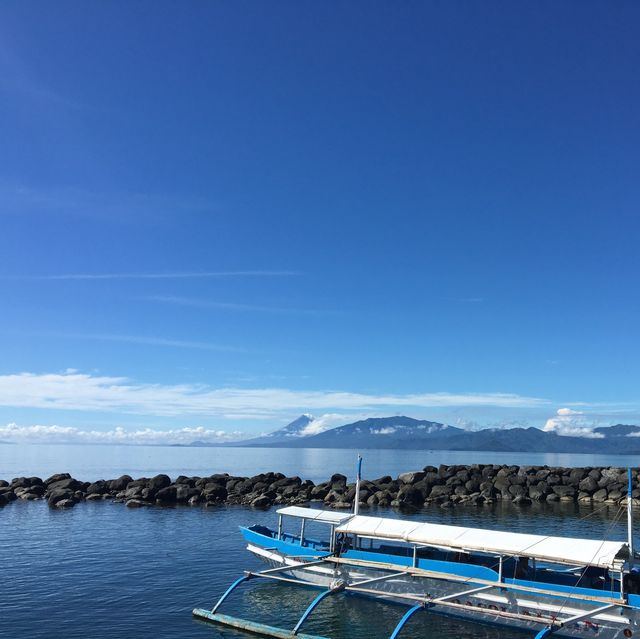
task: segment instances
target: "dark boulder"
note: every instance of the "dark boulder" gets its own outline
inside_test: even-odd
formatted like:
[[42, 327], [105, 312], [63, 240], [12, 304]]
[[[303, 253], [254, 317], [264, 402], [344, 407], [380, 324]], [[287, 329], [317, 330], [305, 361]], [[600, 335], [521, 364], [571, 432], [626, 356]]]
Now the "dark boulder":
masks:
[[195, 487], [196, 483], [200, 478], [198, 477], [188, 477], [183, 475], [179, 475], [176, 479], [174, 483], [177, 485], [178, 484], [183, 484], [187, 485], [191, 487]]
[[224, 501], [227, 497], [227, 492], [226, 487], [217, 483], [211, 482], [206, 484], [202, 492], [203, 497], [210, 502], [220, 502]]
[[177, 490], [176, 486], [171, 485], [162, 488], [158, 490], [155, 494], [156, 502], [161, 503], [175, 503], [177, 496]]
[[409, 485], [408, 485], [400, 489], [396, 499], [401, 505], [420, 506], [424, 503], [424, 498], [422, 492], [414, 487]]
[[43, 482], [48, 486], [51, 484], [65, 479], [70, 479], [71, 475], [68, 473], [59, 473], [51, 476]]
[[139, 478], [129, 482], [126, 487], [128, 489], [136, 487], [140, 487], [142, 488], [147, 487], [149, 482], [149, 478]]
[[[58, 502], [66, 501], [73, 501], [74, 503], [77, 501], [73, 491], [68, 488], [56, 488], [51, 491], [48, 496], [48, 504], [53, 507], [57, 507]], [[63, 507], [67, 507], [66, 503]]]
[[25, 477], [19, 477], [17, 478], [13, 478], [11, 482], [11, 487], [15, 489], [18, 488], [25, 488], [29, 486], [30, 486], [30, 481]]
[[429, 499], [441, 499], [449, 497], [452, 493], [452, 487], [444, 485], [434, 485], [429, 495]]
[[83, 483], [75, 479], [71, 478], [66, 478], [61, 480], [53, 482], [49, 482], [47, 485], [47, 490], [50, 492], [54, 490], [61, 489], [68, 489], [72, 491], [75, 491], [83, 488]]
[[541, 481], [536, 484], [529, 486], [528, 490], [528, 494], [529, 498], [535, 501], [544, 501], [550, 490], [545, 481]]
[[515, 497], [523, 497], [527, 495], [527, 490], [523, 485], [513, 484], [508, 489], [509, 494]]
[[426, 500], [430, 494], [433, 487], [433, 484], [423, 479], [423, 480], [413, 485], [413, 488], [420, 491], [422, 497], [422, 501]]
[[409, 472], [398, 475], [398, 481], [403, 484], [408, 484], [412, 485], [420, 481], [425, 477], [426, 473], [423, 471], [415, 471], [413, 472]]
[[16, 499], [18, 497], [17, 496], [12, 488], [7, 486], [7, 487], [0, 488], [0, 495], [3, 495], [8, 501], [12, 501]]
[[148, 483], [148, 488], [155, 493], [162, 489], [167, 487], [171, 484], [171, 480], [168, 475], [164, 474], [160, 474], [151, 478]]
[[607, 492], [606, 488], [601, 488], [594, 493], [592, 497], [594, 502], [603, 502], [607, 499], [608, 495], [608, 490]]
[[176, 501], [181, 502], [187, 502], [193, 497], [197, 496], [198, 498], [201, 494], [201, 491], [198, 489], [187, 484], [178, 484], [175, 486], [176, 492]]
[[38, 497], [42, 497], [45, 493], [45, 489], [44, 485], [32, 485], [25, 489], [21, 496], [24, 500], [24, 492], [32, 494]]
[[123, 497], [127, 500], [134, 499], [141, 499], [143, 492], [146, 488], [145, 486], [141, 485], [135, 485], [137, 486], [128, 487], [124, 493]]
[[108, 487], [110, 492], [117, 492], [124, 491], [133, 480], [129, 475], [123, 475], [116, 479], [111, 480], [107, 482]]
[[261, 509], [265, 509], [269, 508], [272, 504], [272, 500], [264, 494], [252, 500], [250, 505], [254, 508]]
[[574, 500], [576, 496], [576, 490], [571, 486], [557, 485], [553, 487], [553, 492], [561, 499], [565, 501]]
[[325, 482], [324, 484], [319, 484], [312, 489], [310, 495], [312, 499], [323, 500], [328, 493], [330, 489]]
[[596, 480], [589, 474], [588, 476], [580, 481], [578, 485], [580, 491], [582, 491], [590, 493], [594, 493], [598, 488], [598, 484]]
[[92, 483], [87, 486], [85, 492], [88, 494], [97, 494], [101, 495], [109, 492], [109, 488], [106, 481], [102, 480], [97, 481]]

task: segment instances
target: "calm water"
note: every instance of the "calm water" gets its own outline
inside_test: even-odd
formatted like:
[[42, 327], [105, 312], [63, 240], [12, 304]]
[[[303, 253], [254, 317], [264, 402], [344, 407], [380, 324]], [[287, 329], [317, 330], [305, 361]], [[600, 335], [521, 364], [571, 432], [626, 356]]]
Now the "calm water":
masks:
[[[51, 511], [44, 502], [15, 502], [0, 510], [0, 561], [3, 589], [0, 637], [34, 639], [169, 639], [249, 637], [194, 621], [189, 613], [193, 607], [208, 607], [244, 569], [260, 567], [245, 550], [237, 529], [240, 524], [275, 523], [275, 511], [262, 512], [240, 507], [205, 509], [198, 507], [129, 509], [120, 504], [90, 501], [67, 511]], [[124, 472], [140, 476], [165, 471], [171, 475], [221, 472], [253, 474], [262, 470], [275, 470], [321, 480], [337, 470], [351, 475], [354, 451], [201, 449], [158, 448], [1, 446], [0, 477], [37, 474], [42, 476], [65, 469], [81, 479], [118, 476]], [[434, 506], [411, 517], [455, 524], [601, 538], [610, 526], [613, 511], [604, 510], [577, 524], [591, 509], [574, 505], [537, 505], [521, 509], [508, 504], [491, 507], [443, 510]], [[403, 612], [402, 608], [340, 595], [322, 602], [305, 631], [343, 639], [387, 638]], [[222, 611], [291, 628], [315, 592], [255, 581], [234, 595]], [[518, 633], [450, 620], [426, 613], [413, 619], [405, 637], [412, 639], [506, 639]], [[367, 476], [393, 474], [432, 463], [482, 461], [483, 454], [367, 451]], [[608, 538], [625, 538], [624, 524], [610, 529]], [[586, 461], [577, 455], [572, 465], [611, 464], [607, 461]], [[497, 459], [495, 455], [490, 461], [518, 462], [518, 456]], [[545, 463], [565, 464], [558, 455]], [[531, 455], [525, 463], [544, 463]], [[615, 457], [616, 466], [625, 463]]]
[[[185, 507], [133, 509], [107, 502], [88, 502], [67, 511], [52, 511], [42, 502], [14, 502], [0, 511], [0, 562], [3, 578], [3, 603], [0, 618], [0, 636], [9, 638], [50, 639], [94, 638], [107, 639], [172, 639], [238, 637], [243, 635], [193, 621], [190, 614], [192, 607], [208, 607], [244, 569], [260, 567], [243, 548], [237, 525], [258, 522], [275, 524], [275, 511], [260, 512], [241, 507], [206, 509]], [[548, 507], [517, 509], [512, 506], [489, 508], [428, 509], [412, 517], [452, 524], [510, 528], [516, 530], [601, 537], [609, 525], [611, 513], [602, 512], [575, 527], [577, 519], [591, 511], [572, 506], [568, 508]], [[404, 609], [350, 597], [339, 596], [324, 602], [313, 616], [306, 631], [343, 639], [388, 637]], [[236, 594], [222, 612], [247, 616], [264, 622], [291, 627], [313, 597], [315, 592], [255, 581]], [[406, 638], [507, 639], [515, 634], [426, 614], [414, 619]], [[624, 525], [612, 529], [610, 537], [624, 538]]]
[[[226, 472], [239, 475], [254, 475], [261, 472], [276, 471], [317, 481], [327, 480], [334, 472], [340, 472], [350, 477], [354, 475], [356, 451], [339, 449], [225, 448], [192, 448], [144, 446], [50, 445], [39, 444], [25, 445], [0, 444], [0, 479], [36, 475], [44, 478], [58, 472], [69, 472], [78, 479], [85, 481], [114, 478], [126, 473], [136, 477], [165, 473], [174, 478], [181, 474], [190, 476]], [[363, 475], [369, 479], [388, 474], [395, 476], [402, 472], [420, 469], [427, 465], [483, 463], [563, 466], [637, 466], [640, 462], [638, 456], [522, 453], [507, 453], [464, 451], [367, 450], [363, 453], [365, 457]]]

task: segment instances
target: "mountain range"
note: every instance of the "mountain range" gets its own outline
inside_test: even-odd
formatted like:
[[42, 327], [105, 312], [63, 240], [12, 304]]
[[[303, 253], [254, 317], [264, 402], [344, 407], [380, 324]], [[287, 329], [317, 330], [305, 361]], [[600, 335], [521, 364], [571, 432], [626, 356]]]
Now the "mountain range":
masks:
[[[302, 415], [287, 426], [257, 438], [233, 442], [225, 445], [253, 447], [323, 448], [382, 449], [455, 450], [468, 450], [508, 452], [594, 453], [603, 454], [640, 454], [640, 426], [619, 424], [612, 426], [595, 428], [591, 437], [565, 436], [535, 428], [487, 429], [472, 431], [436, 422], [399, 416], [365, 419], [319, 432], [313, 426], [313, 418], [309, 415]], [[200, 441], [192, 445], [203, 445]]]

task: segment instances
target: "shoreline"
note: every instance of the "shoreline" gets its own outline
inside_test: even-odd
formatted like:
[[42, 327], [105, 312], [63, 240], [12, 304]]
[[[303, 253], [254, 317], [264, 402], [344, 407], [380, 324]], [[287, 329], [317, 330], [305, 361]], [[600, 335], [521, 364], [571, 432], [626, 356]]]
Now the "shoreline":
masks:
[[[355, 484], [349, 483], [344, 475], [336, 473], [329, 480], [317, 484], [296, 476], [288, 477], [280, 473], [270, 472], [247, 477], [219, 473], [204, 477], [189, 477], [182, 475], [173, 480], [165, 474], [135, 479], [126, 474], [116, 479], [82, 482], [65, 473], [58, 473], [44, 480], [38, 477], [18, 477], [9, 481], [0, 479], [0, 506], [5, 506], [15, 500], [46, 500], [50, 507], [62, 509], [72, 507], [82, 501], [110, 500], [130, 507], [187, 505], [193, 506], [243, 505], [263, 509], [275, 506], [310, 504], [320, 508], [349, 509], [353, 507]], [[361, 482], [360, 507], [364, 509], [371, 506], [417, 509], [433, 505], [447, 508], [459, 505], [480, 506], [505, 501], [525, 506], [535, 502], [554, 502], [623, 504], [627, 497], [627, 470], [619, 467], [566, 467], [472, 464], [427, 466], [423, 470], [402, 473], [395, 479], [388, 475]], [[633, 470], [633, 500], [640, 499], [639, 471]]]

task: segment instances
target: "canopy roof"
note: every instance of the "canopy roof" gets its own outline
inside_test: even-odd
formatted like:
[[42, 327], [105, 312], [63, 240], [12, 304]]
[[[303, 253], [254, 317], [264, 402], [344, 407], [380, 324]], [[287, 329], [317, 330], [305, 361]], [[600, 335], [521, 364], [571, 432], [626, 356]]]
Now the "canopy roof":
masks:
[[352, 513], [341, 513], [334, 511], [316, 509], [294, 506], [288, 506], [276, 511], [280, 515], [290, 516], [332, 524], [339, 524], [354, 516]]
[[563, 537], [555, 537], [452, 526], [386, 518], [363, 516], [352, 516], [348, 521], [338, 527], [337, 531], [375, 539], [396, 540], [418, 545], [433, 546], [460, 551], [474, 551], [502, 555], [526, 556], [551, 562], [582, 566], [589, 565], [611, 568], [629, 556], [627, 543]]

